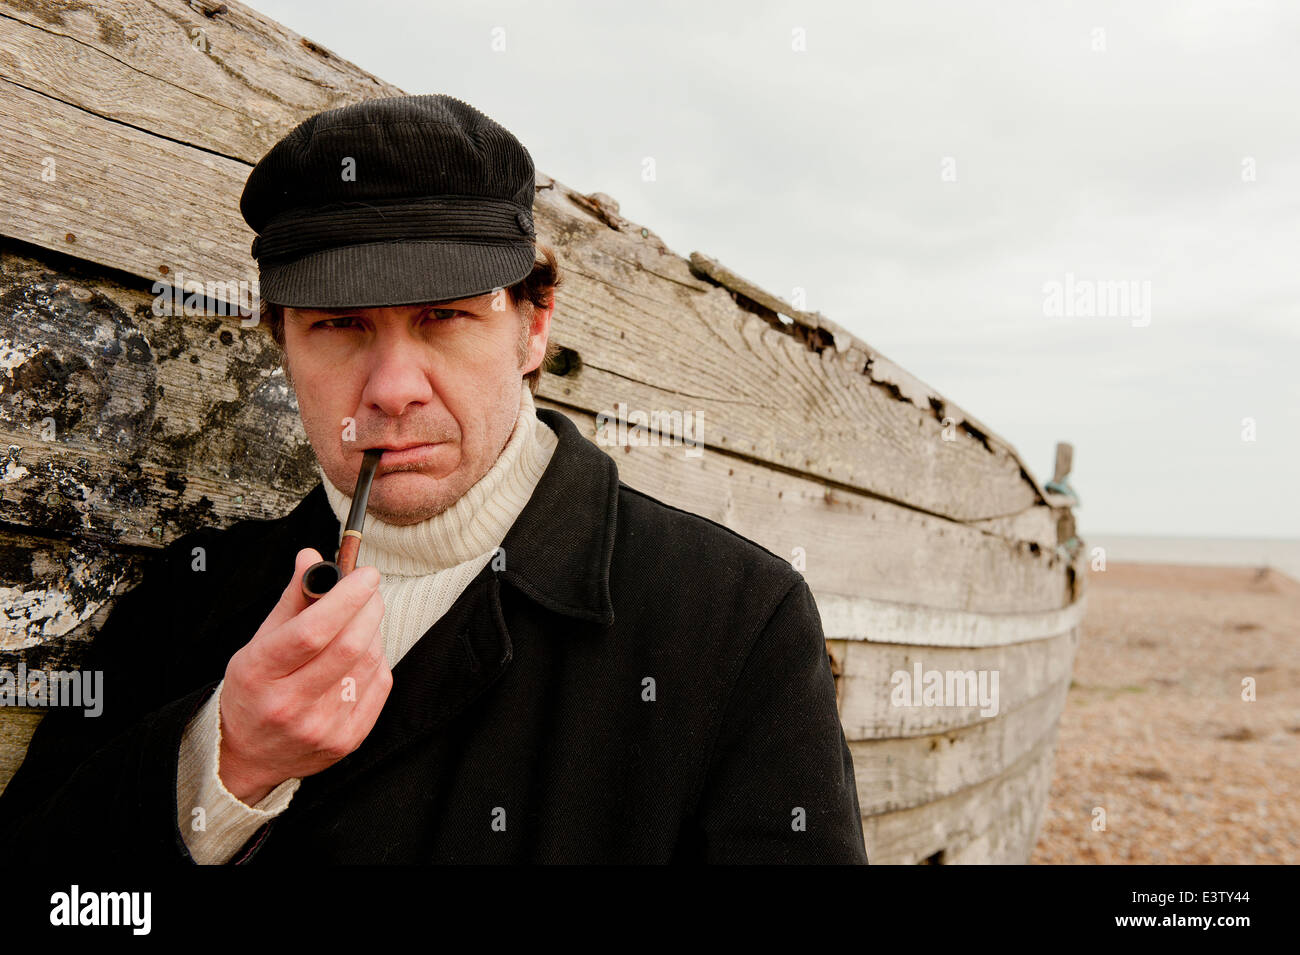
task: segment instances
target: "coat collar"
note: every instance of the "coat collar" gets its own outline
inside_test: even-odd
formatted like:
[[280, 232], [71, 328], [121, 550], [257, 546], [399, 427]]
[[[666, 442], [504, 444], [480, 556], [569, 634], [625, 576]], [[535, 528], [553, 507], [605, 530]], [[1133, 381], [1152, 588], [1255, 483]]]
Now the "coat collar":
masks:
[[501, 543], [506, 563], [501, 575], [520, 590], [550, 610], [609, 626], [614, 618], [610, 587], [610, 573], [615, 537], [619, 483], [615, 461], [580, 434], [574, 423], [560, 411], [538, 408], [536, 416], [556, 433], [559, 443], [530, 500]]
[[[536, 416], [557, 435], [558, 444], [529, 500], [501, 543], [504, 566], [497, 574], [540, 605], [555, 612], [609, 626], [615, 617], [610, 592], [610, 573], [616, 525], [619, 481], [616, 463], [579, 432], [575, 424], [562, 412], [538, 407]], [[311, 529], [307, 537], [326, 558], [334, 556], [341, 526], [329, 503], [322, 483], [318, 483], [296, 510]]]

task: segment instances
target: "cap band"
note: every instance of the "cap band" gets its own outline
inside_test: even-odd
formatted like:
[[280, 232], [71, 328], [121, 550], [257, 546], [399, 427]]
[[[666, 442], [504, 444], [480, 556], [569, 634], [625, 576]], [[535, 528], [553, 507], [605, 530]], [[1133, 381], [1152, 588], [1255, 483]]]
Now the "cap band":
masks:
[[425, 198], [336, 203], [324, 207], [289, 210], [267, 223], [253, 241], [251, 254], [260, 262], [300, 257], [326, 249], [382, 241], [447, 240], [476, 243], [531, 244], [535, 237], [532, 213], [515, 202], [480, 196], [442, 196]]

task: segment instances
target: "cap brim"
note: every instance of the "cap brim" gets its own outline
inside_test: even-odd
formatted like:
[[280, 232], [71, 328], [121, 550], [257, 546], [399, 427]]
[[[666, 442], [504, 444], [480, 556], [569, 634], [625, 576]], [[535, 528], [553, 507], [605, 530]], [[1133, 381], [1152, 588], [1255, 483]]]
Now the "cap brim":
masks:
[[528, 276], [536, 256], [532, 244], [501, 244], [437, 241], [404, 241], [359, 244], [322, 250], [287, 263], [260, 265], [260, 297], [270, 302], [291, 307], [311, 308], [380, 307], [450, 301], [481, 295], [510, 286]]

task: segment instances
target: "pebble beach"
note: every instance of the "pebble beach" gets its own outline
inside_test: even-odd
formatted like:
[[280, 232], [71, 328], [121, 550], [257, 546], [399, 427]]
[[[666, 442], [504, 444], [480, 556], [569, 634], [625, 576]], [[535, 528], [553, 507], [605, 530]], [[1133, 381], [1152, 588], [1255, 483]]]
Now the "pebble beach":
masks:
[[1275, 569], [1111, 562], [1105, 571], [1089, 573], [1086, 610], [1071, 689], [1061, 718], [1053, 780], [1031, 864], [1296, 864], [1300, 855], [1300, 583]]

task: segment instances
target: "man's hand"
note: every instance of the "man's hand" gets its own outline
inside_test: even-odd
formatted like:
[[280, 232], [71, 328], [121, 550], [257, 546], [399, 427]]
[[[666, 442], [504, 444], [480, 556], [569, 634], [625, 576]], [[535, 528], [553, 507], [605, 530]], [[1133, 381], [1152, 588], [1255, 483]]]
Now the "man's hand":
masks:
[[358, 567], [314, 603], [303, 595], [301, 581], [304, 571], [322, 557], [310, 547], [297, 553], [294, 575], [277, 604], [250, 642], [233, 655], [227, 666], [220, 701], [221, 723], [220, 778], [229, 791], [248, 806], [257, 803], [286, 779], [320, 773], [359, 747], [373, 728], [393, 683], [379, 627], [385, 607], [378, 591], [379, 573], [372, 567]]

